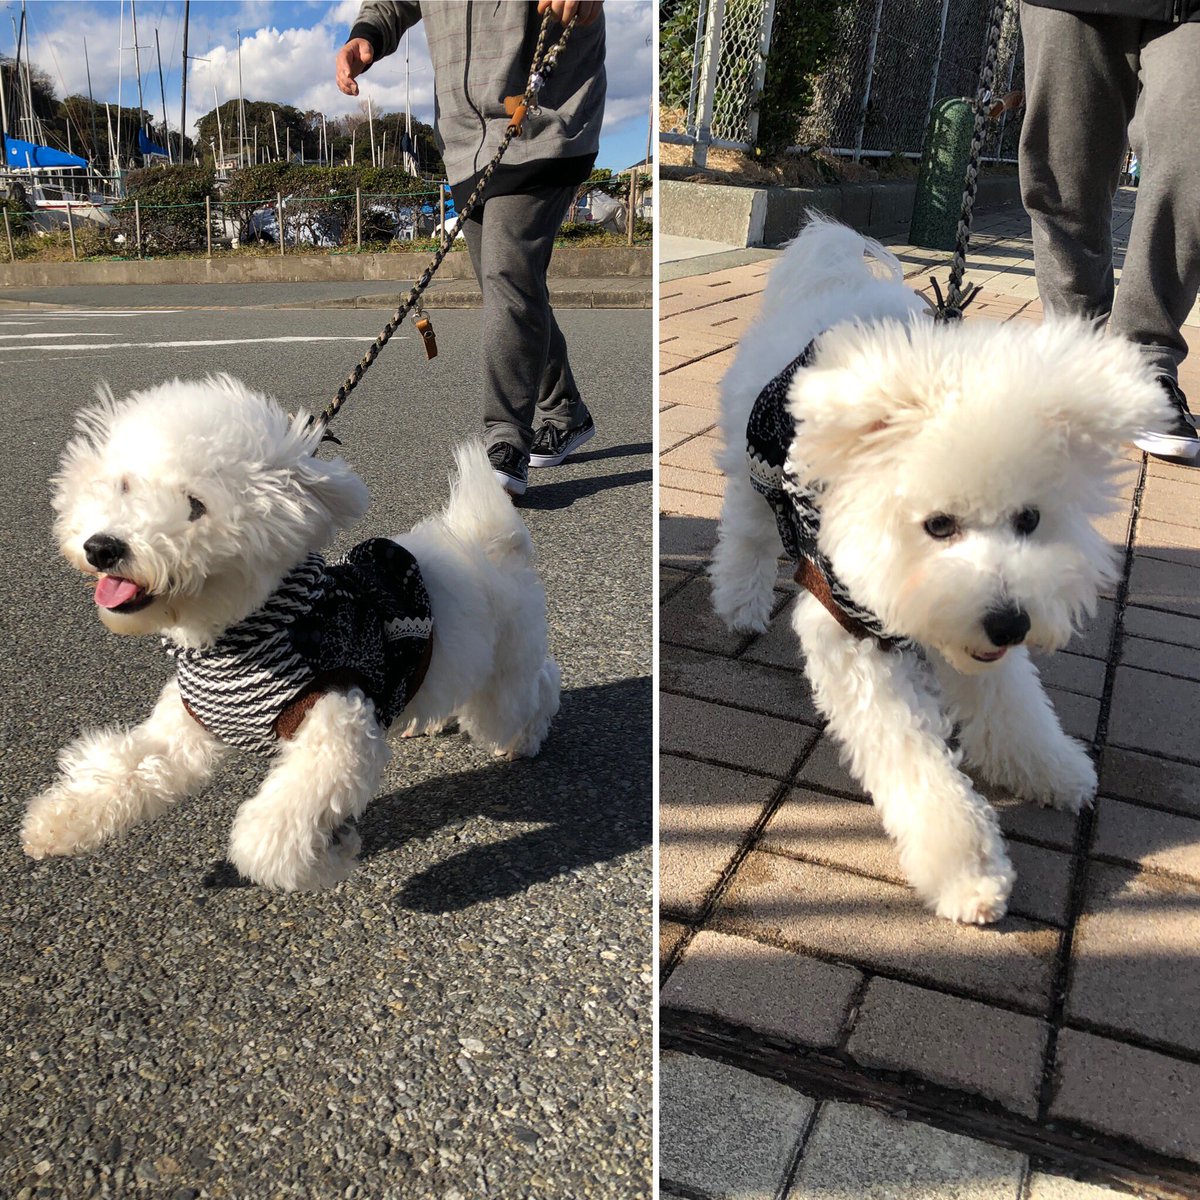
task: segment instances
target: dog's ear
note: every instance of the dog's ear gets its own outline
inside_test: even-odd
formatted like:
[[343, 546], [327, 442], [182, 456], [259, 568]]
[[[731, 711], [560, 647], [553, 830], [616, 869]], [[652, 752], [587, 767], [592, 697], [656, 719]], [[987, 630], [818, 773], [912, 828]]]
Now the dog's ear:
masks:
[[866, 362], [847, 365], [816, 366], [798, 372], [789, 392], [788, 409], [802, 423], [789, 466], [807, 480], [830, 480], [842, 475], [853, 465], [867, 466], [879, 456], [889, 454], [898, 440], [912, 434], [928, 416], [929, 404], [901, 380], [886, 380]]
[[342, 459], [323, 460], [307, 454], [300, 458], [292, 469], [292, 478], [301, 488], [305, 503], [311, 507], [311, 516], [328, 523], [330, 535], [353, 526], [367, 511], [369, 500], [368, 491], [364, 483]]
[[1042, 357], [1034, 373], [1050, 430], [1064, 438], [1075, 456], [1103, 463], [1111, 459], [1142, 430], [1168, 428], [1175, 413], [1157, 377], [1158, 373], [1133, 343], [1102, 331], [1080, 320], [1048, 321], [1032, 333], [1033, 349]]

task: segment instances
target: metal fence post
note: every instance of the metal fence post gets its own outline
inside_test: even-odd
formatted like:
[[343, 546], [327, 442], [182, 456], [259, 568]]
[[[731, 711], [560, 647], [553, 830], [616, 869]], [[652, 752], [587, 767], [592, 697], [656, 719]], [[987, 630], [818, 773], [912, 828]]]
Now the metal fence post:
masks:
[[77, 252], [73, 220], [73, 215], [71, 206], [71, 202], [68, 198], [66, 201], [67, 221], [73, 261], [77, 261]]
[[3, 212], [6, 237], [10, 262], [15, 263], [15, 253], [8, 210], [5, 208]]
[[446, 214], [445, 185], [439, 183], [439, 228], [438, 232], [439, 236], [444, 232]]
[[277, 223], [279, 246], [279, 252], [282, 257], [285, 253], [285, 239], [284, 216], [283, 201], [281, 193], [277, 192]]
[[931, 74], [925, 114], [922, 127], [921, 144], [923, 148], [929, 124], [930, 117], [937, 99], [937, 87], [944, 44], [948, 12], [950, 0], [942, 0], [939, 22], [939, 29], [937, 45], [931, 69]]
[[356, 221], [356, 233], [357, 247], [360, 251], [362, 247], [362, 224], [361, 201], [361, 192], [360, 188], [356, 186], [355, 193]]
[[720, 56], [725, 0], [710, 0], [702, 64], [696, 131], [692, 157], [694, 166], [701, 168], [706, 166], [709, 143], [712, 139], [711, 127], [714, 108], [716, 82]]
[[857, 165], [861, 160], [865, 128], [871, 93], [875, 60], [882, 16], [883, 0], [877, 0], [872, 30], [868, 48], [863, 94], [856, 131], [853, 160]]
[[750, 110], [748, 116], [748, 139], [751, 146], [756, 146], [758, 142], [759, 104], [764, 87], [767, 63], [770, 50], [775, 8], [775, 0], [764, 0], [759, 42], [759, 59], [754, 76]]
[[633, 245], [636, 220], [636, 201], [637, 189], [636, 185], [637, 171], [631, 168], [628, 196], [627, 223], [627, 245]]
[[707, 15], [706, 0], [699, 0], [691, 67], [683, 130], [689, 135], [695, 136], [695, 108], [698, 98], [698, 85], [703, 52], [704, 34], [707, 24]]
[[210, 260], [212, 256], [212, 227], [211, 204], [211, 197], [206, 194], [205, 199], [206, 233], [206, 255]]
[[135, 226], [137, 245], [137, 251], [139, 259], [142, 258], [142, 236], [140, 212], [140, 203], [136, 198], [134, 202]]

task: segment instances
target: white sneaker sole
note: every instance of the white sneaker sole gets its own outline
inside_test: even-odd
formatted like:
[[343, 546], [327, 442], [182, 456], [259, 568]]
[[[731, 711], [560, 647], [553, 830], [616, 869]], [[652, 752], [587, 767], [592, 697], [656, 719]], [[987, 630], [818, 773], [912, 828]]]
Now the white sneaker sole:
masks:
[[569, 440], [563, 450], [558, 455], [540, 455], [536, 453], [531, 453], [528, 466], [535, 468], [553, 467], [561, 464], [567, 457], [592, 438], [596, 431], [594, 423], [590, 428], [580, 431]]
[[1145, 452], [1154, 456], [1178, 459], [1193, 460], [1200, 456], [1200, 436], [1186, 437], [1157, 433], [1153, 431], [1146, 431], [1134, 439], [1134, 445]]
[[527, 489], [527, 482], [513, 477], [494, 469], [493, 472], [495, 477], [502, 487], [511, 495], [519, 496], [524, 495]]

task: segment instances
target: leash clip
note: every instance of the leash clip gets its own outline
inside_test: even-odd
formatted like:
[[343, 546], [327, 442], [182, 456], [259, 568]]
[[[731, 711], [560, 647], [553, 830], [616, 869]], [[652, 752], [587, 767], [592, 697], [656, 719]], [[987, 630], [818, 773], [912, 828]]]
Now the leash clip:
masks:
[[418, 304], [413, 316], [414, 326], [422, 338], [427, 360], [431, 360], [437, 356], [438, 352], [436, 337], [431, 320], [424, 307]]

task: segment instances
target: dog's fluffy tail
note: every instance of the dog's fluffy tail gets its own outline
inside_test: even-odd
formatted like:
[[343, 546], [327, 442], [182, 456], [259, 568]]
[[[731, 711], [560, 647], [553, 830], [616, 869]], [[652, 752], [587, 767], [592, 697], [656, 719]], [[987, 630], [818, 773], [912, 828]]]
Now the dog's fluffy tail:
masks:
[[773, 311], [776, 304], [786, 311], [793, 311], [801, 304], [806, 311], [811, 307], [813, 297], [834, 288], [841, 291], [852, 290], [874, 281], [903, 282], [903, 268], [895, 256], [879, 243], [810, 209], [808, 223], [786, 249], [769, 274], [763, 302], [764, 310]]
[[454, 451], [455, 471], [451, 478], [451, 494], [442, 518], [457, 537], [480, 546], [491, 560], [499, 564], [515, 559], [523, 565], [533, 565], [534, 549], [529, 532], [509, 496], [496, 477], [482, 442], [475, 440], [458, 445]]

